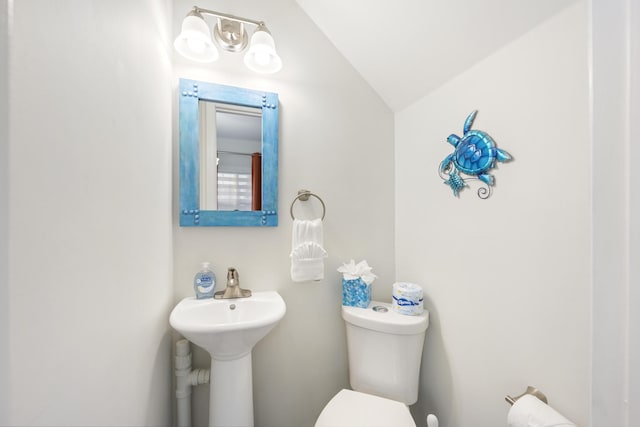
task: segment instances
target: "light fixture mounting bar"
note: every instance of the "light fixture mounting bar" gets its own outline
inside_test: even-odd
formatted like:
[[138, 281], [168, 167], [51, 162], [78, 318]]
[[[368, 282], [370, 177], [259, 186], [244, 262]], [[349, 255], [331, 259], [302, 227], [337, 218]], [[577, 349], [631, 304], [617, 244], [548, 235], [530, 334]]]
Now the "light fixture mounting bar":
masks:
[[241, 17], [236, 16], [229, 14], [223, 13], [201, 8], [197, 6], [194, 6], [193, 9], [194, 12], [205, 15], [210, 15], [225, 19], [231, 20], [239, 22], [246, 23], [258, 26], [262, 24], [264, 25], [263, 21], [259, 21]]

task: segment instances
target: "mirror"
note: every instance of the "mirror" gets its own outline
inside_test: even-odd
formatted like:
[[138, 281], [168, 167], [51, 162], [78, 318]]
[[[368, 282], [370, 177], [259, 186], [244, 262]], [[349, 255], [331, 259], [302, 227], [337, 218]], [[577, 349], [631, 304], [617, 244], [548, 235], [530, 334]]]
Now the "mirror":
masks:
[[231, 106], [202, 100], [199, 103], [199, 147], [200, 169], [199, 179], [200, 191], [200, 210], [213, 210], [236, 211], [261, 210], [261, 200], [262, 118], [261, 109], [250, 107]]
[[184, 79], [180, 79], [179, 109], [180, 171], [180, 226], [277, 226], [278, 106], [277, 94]]

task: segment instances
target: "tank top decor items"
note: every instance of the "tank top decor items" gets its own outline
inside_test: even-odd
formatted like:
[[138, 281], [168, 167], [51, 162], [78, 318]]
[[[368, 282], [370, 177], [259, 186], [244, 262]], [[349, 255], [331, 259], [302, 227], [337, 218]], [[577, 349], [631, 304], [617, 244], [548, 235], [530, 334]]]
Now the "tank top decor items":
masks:
[[372, 269], [368, 264], [366, 260], [360, 261], [357, 265], [353, 259], [345, 263], [336, 270], [343, 274], [342, 285], [342, 292], [343, 298], [342, 305], [347, 306], [351, 306], [363, 308], [367, 308], [371, 300], [371, 285], [377, 276], [373, 274]]
[[400, 314], [409, 315], [419, 315], [424, 312], [423, 297], [423, 290], [421, 286], [413, 283], [405, 282], [397, 282], [393, 284], [393, 294], [392, 309]]
[[445, 158], [440, 164], [438, 172], [444, 183], [450, 187], [455, 197], [459, 197], [459, 192], [468, 186], [469, 181], [480, 181], [482, 186], [478, 189], [477, 194], [481, 199], [487, 199], [491, 194], [494, 183], [494, 177], [487, 172], [496, 167], [496, 162], [506, 162], [512, 159], [511, 155], [498, 147], [492, 137], [482, 130], [471, 130], [478, 110], [471, 112], [465, 121], [463, 128], [463, 137], [451, 133], [446, 140], [454, 147], [454, 151]]

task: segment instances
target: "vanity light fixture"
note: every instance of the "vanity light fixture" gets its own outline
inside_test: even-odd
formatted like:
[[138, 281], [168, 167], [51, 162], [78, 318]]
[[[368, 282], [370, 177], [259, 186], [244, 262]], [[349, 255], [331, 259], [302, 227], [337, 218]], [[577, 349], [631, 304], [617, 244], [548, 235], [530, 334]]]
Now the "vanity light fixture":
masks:
[[[213, 62], [218, 59], [219, 55], [216, 45], [230, 52], [242, 52], [249, 46], [244, 58], [245, 65], [254, 72], [269, 74], [281, 70], [282, 62], [276, 51], [274, 41], [264, 22], [213, 11], [194, 6], [183, 21], [181, 32], [174, 42], [175, 49], [183, 56], [194, 61], [206, 63]], [[204, 18], [204, 15], [210, 15], [218, 18], [212, 32]], [[249, 37], [244, 24], [254, 25], [256, 27], [249, 44]], [[211, 33], [216, 42], [212, 40]]]

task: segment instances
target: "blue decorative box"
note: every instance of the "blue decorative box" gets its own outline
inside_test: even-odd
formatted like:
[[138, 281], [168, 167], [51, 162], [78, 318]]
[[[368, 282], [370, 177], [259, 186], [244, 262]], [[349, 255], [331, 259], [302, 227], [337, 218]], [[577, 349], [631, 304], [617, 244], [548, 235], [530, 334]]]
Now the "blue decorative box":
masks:
[[350, 280], [343, 279], [342, 283], [343, 305], [363, 308], [367, 308], [371, 300], [371, 285], [366, 284], [361, 278]]

